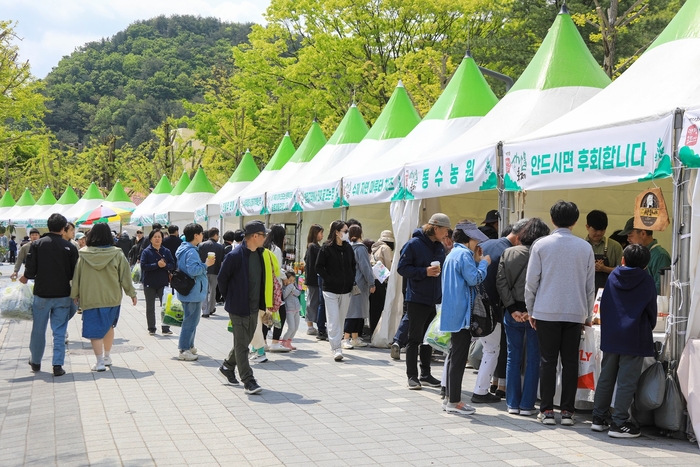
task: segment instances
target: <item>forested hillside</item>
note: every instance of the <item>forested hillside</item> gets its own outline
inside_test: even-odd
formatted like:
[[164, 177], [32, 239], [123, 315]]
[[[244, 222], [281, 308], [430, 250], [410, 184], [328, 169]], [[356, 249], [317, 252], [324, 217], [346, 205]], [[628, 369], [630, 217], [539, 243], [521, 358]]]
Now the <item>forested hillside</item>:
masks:
[[88, 145], [92, 137], [105, 142], [114, 136], [117, 148], [127, 144], [136, 147], [153, 137], [152, 130], [162, 123], [168, 116], [181, 117], [184, 113], [182, 101], [200, 101], [203, 93], [201, 83], [211, 77], [214, 68], [227, 70], [232, 68], [231, 48], [246, 41], [251, 25], [224, 23], [217, 19], [188, 16], [159, 17], [137, 22], [109, 39], [88, 43], [60, 61], [45, 80], [45, 94], [48, 98], [45, 122], [61, 142]]

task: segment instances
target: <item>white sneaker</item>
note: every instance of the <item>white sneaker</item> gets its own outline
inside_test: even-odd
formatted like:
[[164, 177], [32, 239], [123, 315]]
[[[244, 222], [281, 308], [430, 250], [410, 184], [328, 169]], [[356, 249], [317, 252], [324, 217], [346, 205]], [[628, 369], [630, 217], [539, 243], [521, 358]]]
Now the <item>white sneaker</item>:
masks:
[[178, 356], [178, 360], [185, 361], [195, 361], [198, 359], [198, 355], [193, 354], [188, 350], [184, 350], [186, 351], [181, 351]]
[[343, 354], [341, 349], [336, 349], [333, 354], [334, 356], [334, 360], [337, 362], [339, 362], [343, 360]]
[[346, 339], [341, 341], [341, 348], [344, 349], [353, 349], [353, 346], [350, 339]]
[[105, 356], [104, 359], [104, 365], [107, 366], [112, 366], [112, 361], [111, 356]]
[[106, 367], [104, 361], [98, 361], [97, 364], [92, 367], [92, 371], [101, 372], [102, 372], [106, 371]]
[[270, 352], [275, 353], [290, 352], [290, 349], [286, 348], [282, 344], [278, 343], [274, 344], [274, 343], [270, 345], [269, 350]]
[[509, 406], [508, 411], [508, 413], [511, 414], [520, 414], [520, 409], [518, 408], [510, 408]]
[[306, 334], [309, 335], [314, 336], [318, 335], [318, 331], [314, 328], [316, 327], [308, 327], [307, 330]]
[[353, 338], [350, 342], [353, 347], [366, 347], [369, 345], [360, 337], [356, 337], [358, 338]]
[[250, 356], [249, 361], [252, 363], [263, 363], [268, 361], [268, 359], [265, 354], [259, 354], [255, 353]]
[[519, 411], [519, 415], [524, 416], [531, 416], [536, 414], [539, 412], [535, 409], [530, 410], [524, 409], [520, 409]]
[[448, 402], [445, 408], [446, 412], [451, 414], [466, 415], [471, 415], [477, 412], [475, 408], [462, 402], [456, 403], [450, 403]]
[[189, 351], [194, 355], [198, 355], [198, 352], [196, 347], [191, 347]]

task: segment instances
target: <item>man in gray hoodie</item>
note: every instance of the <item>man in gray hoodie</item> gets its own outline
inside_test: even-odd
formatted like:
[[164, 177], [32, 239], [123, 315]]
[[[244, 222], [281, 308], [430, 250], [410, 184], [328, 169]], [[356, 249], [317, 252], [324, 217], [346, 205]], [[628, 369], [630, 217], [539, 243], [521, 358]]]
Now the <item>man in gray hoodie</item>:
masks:
[[550, 212], [552, 222], [556, 228], [549, 236], [540, 239], [532, 245], [527, 271], [524, 296], [531, 326], [537, 330], [541, 357], [540, 362], [540, 395], [541, 401], [539, 419], [544, 424], [552, 425], [556, 423], [553, 410], [553, 402], [556, 385], [556, 370], [559, 357], [562, 363], [561, 424], [569, 426], [574, 424], [573, 416], [578, 377], [578, 352], [582, 324], [590, 325], [595, 293], [595, 261], [592, 249], [586, 241], [573, 235], [571, 230], [579, 218], [578, 208], [574, 203], [560, 200], [551, 207]]

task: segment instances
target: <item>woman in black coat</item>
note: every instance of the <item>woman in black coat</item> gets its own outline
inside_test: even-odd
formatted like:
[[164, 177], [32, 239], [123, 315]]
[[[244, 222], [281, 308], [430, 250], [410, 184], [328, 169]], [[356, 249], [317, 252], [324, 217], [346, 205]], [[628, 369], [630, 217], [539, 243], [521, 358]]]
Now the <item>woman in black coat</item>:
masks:
[[323, 239], [324, 228], [318, 224], [314, 224], [310, 227], [307, 239], [307, 248], [306, 255], [304, 259], [305, 265], [305, 275], [307, 290], [307, 305], [306, 309], [307, 335], [317, 335], [318, 333], [314, 326], [318, 319], [320, 300], [320, 293], [316, 268], [316, 261], [321, 248], [318, 243]]
[[[162, 245], [163, 238], [161, 230], [152, 230], [149, 235], [149, 240], [150, 244], [145, 248], [141, 254], [140, 259], [144, 292], [146, 303], [146, 313], [148, 330], [150, 335], [156, 334], [155, 301], [157, 297], [162, 305], [162, 298], [165, 287], [169, 285], [171, 272], [175, 270], [175, 262], [170, 251]], [[169, 335], [173, 334], [169, 326], [162, 325], [162, 334]]]
[[344, 324], [347, 314], [355, 278], [356, 265], [354, 252], [348, 241], [348, 226], [343, 220], [336, 220], [331, 224], [327, 240], [319, 252], [316, 264], [316, 271], [323, 281], [322, 286], [326, 312], [328, 338], [335, 361], [342, 361], [343, 357], [341, 346]]

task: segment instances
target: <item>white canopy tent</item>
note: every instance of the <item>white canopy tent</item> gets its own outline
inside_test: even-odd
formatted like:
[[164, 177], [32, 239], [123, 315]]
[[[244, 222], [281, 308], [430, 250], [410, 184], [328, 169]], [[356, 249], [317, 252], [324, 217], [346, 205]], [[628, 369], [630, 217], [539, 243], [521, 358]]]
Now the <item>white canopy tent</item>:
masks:
[[202, 167], [200, 166], [185, 190], [178, 196], [171, 201], [167, 208], [160, 208], [161, 214], [156, 216], [156, 221], [159, 222], [163, 215], [167, 216], [166, 222], [160, 222], [169, 225], [180, 223], [190, 223], [194, 221], [194, 214], [197, 209], [204, 208], [210, 199], [215, 195], [216, 191], [209, 181]]
[[157, 222], [167, 226], [169, 223], [169, 218], [168, 211], [171, 206], [179, 204], [182, 195], [190, 183], [191, 181], [187, 172], [183, 172], [178, 182], [167, 197], [155, 208], [153, 215], [153, 222]]
[[158, 183], [151, 193], [138, 205], [132, 214], [129, 224], [136, 225], [148, 225], [153, 223], [154, 212], [160, 204], [161, 204], [169, 197], [172, 187], [168, 178], [166, 175], [162, 175], [162, 176]]
[[104, 198], [97, 186], [93, 181], [88, 189], [79, 201], [70, 208], [65, 211], [64, 216], [69, 221], [74, 221], [87, 212], [97, 208], [104, 202]]

